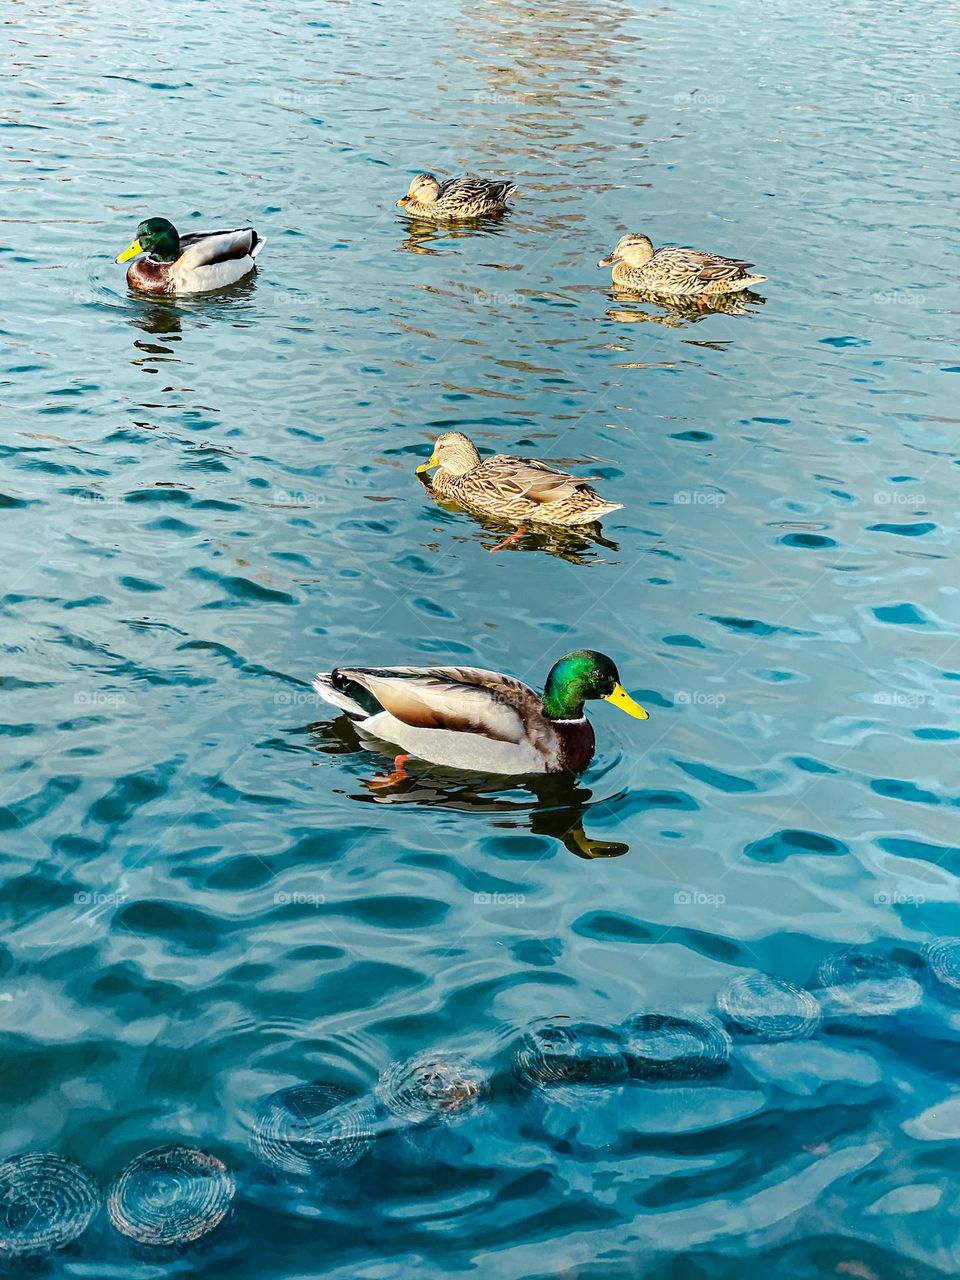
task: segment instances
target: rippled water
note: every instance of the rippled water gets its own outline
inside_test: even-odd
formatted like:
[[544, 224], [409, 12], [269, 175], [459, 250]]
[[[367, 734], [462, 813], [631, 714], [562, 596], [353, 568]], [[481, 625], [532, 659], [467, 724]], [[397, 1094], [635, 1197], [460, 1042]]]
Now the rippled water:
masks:
[[[739, 2], [656, 8], [586, 0], [251, 5], [235, 0], [134, 6], [22, 1], [4, 15], [2, 398], [3, 613], [0, 1153], [54, 1150], [87, 1166], [102, 1188], [140, 1151], [174, 1140], [214, 1151], [239, 1177], [230, 1270], [252, 1276], [736, 1277], [757, 1256], [774, 1276], [933, 1276], [958, 1269], [955, 1064], [960, 1022], [920, 960], [931, 938], [958, 933], [956, 467], [957, 361], [952, 257], [956, 9], [942, 4]], [[599, 753], [585, 777], [511, 789], [415, 764], [400, 787], [369, 788], [383, 767], [308, 689], [314, 671], [337, 662], [475, 662], [540, 683], [556, 655], [583, 644], [609, 652], [652, 718], [644, 725], [595, 707]], [[894, 999], [845, 998], [804, 1042], [737, 1045], [727, 1078], [524, 1098], [504, 1083], [518, 1035], [539, 1016], [612, 1026], [645, 1009], [709, 1011], [729, 981], [749, 971], [816, 988], [826, 960], [856, 943], [905, 965]], [[502, 1081], [489, 1104], [429, 1141], [393, 1135], [327, 1186], [268, 1186], [250, 1142], [257, 1106], [278, 1088], [324, 1079], [365, 1095], [390, 1062], [432, 1048], [468, 1054]], [[602, 477], [602, 493], [623, 504], [597, 539], [532, 537], [490, 556], [503, 530], [434, 504], [413, 473], [437, 431], [465, 429], [486, 450], [531, 453]], [[185, 230], [250, 220], [268, 240], [256, 278], [225, 295], [166, 304], [129, 296], [114, 259], [142, 216], [161, 212]], [[770, 280], [761, 299], [704, 316], [615, 298], [596, 262], [626, 229], [753, 259]], [[454, 232], [411, 228], [393, 204], [417, 169], [512, 175], [522, 194], [502, 221]], [[155, 1263], [127, 1253], [99, 1226], [50, 1264], [54, 1274], [223, 1273], [220, 1252]]]

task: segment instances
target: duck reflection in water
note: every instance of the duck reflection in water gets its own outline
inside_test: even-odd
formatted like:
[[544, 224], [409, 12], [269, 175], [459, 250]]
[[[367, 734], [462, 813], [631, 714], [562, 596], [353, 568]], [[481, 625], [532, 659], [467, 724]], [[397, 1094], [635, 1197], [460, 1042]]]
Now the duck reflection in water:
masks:
[[[144, 300], [141, 306], [139, 298], [138, 304], [130, 317], [132, 324], [147, 334], [176, 341], [180, 340], [182, 333], [182, 316], [179, 307], [170, 299]], [[143, 349], [144, 345], [138, 340], [135, 344]]]
[[[130, 297], [129, 319], [134, 328], [151, 337], [171, 343], [181, 342], [192, 325], [203, 327], [214, 322], [222, 325], [225, 311], [228, 320], [238, 323], [246, 321], [256, 288], [255, 276], [212, 293], [185, 297], [170, 298], [139, 295]], [[133, 361], [145, 365], [144, 357], [155, 362], [174, 361], [180, 358], [173, 349], [135, 337], [134, 346], [142, 354]]]
[[409, 218], [405, 220], [407, 235], [399, 247], [404, 251], [419, 254], [436, 255], [443, 252], [442, 242], [481, 235], [496, 235], [501, 233], [503, 223], [508, 211], [504, 210], [453, 223], [437, 223], [421, 219]]
[[[583, 825], [591, 809], [605, 802], [571, 774], [511, 776], [479, 775], [418, 761], [408, 763], [402, 773], [377, 774], [360, 780], [363, 791], [350, 795], [358, 803], [423, 805], [435, 808], [494, 815], [494, 826], [510, 829], [527, 827], [531, 834], [550, 837], [582, 859], [616, 858], [629, 853], [629, 844], [590, 838]], [[325, 755], [369, 754], [369, 746], [352, 721], [343, 716], [332, 722], [320, 722], [308, 725], [316, 749]]]
[[[695, 299], [674, 298], [668, 299], [661, 295], [614, 290], [613, 300], [624, 305], [609, 308], [606, 313], [608, 318], [618, 323], [651, 323], [679, 329], [701, 322], [713, 315], [744, 316], [755, 314], [767, 299], [758, 293], [748, 290], [726, 295], [714, 295], [700, 308]], [[654, 311], [642, 310], [643, 306], [652, 307]]]
[[[505, 550], [527, 552], [542, 552], [573, 564], [618, 563], [606, 559], [598, 554], [597, 547], [619, 552], [619, 544], [605, 537], [599, 523], [567, 528], [552, 526], [538, 526], [526, 529], [519, 535], [511, 523], [465, 508], [456, 502], [439, 496], [425, 484], [436, 506], [454, 516], [468, 515], [481, 529], [474, 536], [490, 552]], [[439, 544], [428, 544], [431, 550], [441, 550]]]

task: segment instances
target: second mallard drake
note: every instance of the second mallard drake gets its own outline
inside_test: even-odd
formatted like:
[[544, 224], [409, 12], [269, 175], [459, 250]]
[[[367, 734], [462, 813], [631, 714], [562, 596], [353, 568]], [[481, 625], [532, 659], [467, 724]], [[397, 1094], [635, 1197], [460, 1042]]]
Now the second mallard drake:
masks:
[[464, 506], [517, 525], [542, 524], [565, 526], [585, 525], [599, 520], [622, 505], [604, 500], [588, 482], [596, 477], [579, 478], [535, 460], [509, 455], [499, 455], [483, 460], [471, 440], [461, 432], [446, 432], [436, 439], [431, 459], [417, 467], [418, 474], [437, 468], [430, 485], [438, 495], [453, 498]]
[[655, 250], [649, 238], [645, 234], [629, 233], [620, 237], [612, 253], [599, 261], [598, 266], [613, 266], [612, 278], [615, 285], [637, 292], [679, 297], [695, 297], [703, 304], [712, 297], [741, 291], [767, 280], [767, 276], [749, 273], [751, 263], [689, 248], [668, 246]]
[[145, 293], [166, 296], [210, 292], [237, 282], [255, 268], [255, 261], [265, 242], [252, 227], [181, 236], [167, 218], [156, 217], [140, 222], [134, 241], [116, 259], [117, 264], [132, 262], [127, 272], [127, 282], [130, 288]]
[[516, 189], [512, 181], [490, 180], [471, 174], [440, 181], [430, 173], [420, 173], [411, 180], [407, 194], [395, 203], [410, 216], [438, 221], [468, 219], [501, 212], [506, 208], [506, 202]]
[[373, 739], [399, 747], [405, 754], [397, 758], [394, 780], [401, 778], [407, 754], [432, 763], [473, 772], [526, 775], [582, 771], [596, 750], [594, 732], [584, 713], [584, 701], [602, 698], [637, 719], [648, 719], [648, 713], [625, 692], [613, 660], [592, 650], [578, 650], [565, 655], [550, 669], [542, 696], [517, 679], [500, 673], [468, 667], [430, 667], [340, 668], [317, 674], [312, 685], [320, 697], [345, 712]]

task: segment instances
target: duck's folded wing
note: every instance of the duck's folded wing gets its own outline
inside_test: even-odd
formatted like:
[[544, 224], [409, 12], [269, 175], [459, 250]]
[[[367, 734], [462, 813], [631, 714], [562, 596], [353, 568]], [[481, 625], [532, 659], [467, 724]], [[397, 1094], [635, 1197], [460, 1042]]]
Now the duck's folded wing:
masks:
[[486, 198], [501, 200], [510, 195], [516, 188], [515, 182], [507, 180], [486, 179], [474, 173], [470, 173], [446, 180], [440, 184], [440, 198], [451, 195], [461, 199]]
[[540, 708], [540, 699], [527, 685], [497, 673], [467, 667], [431, 668], [394, 667], [374, 669], [339, 668], [331, 674], [335, 683], [358, 686], [374, 698], [379, 707], [404, 723], [414, 727], [480, 734], [498, 741], [520, 743], [527, 734], [525, 716]]
[[503, 456], [489, 461], [496, 465], [483, 467], [483, 478], [485, 486], [488, 480], [504, 498], [511, 499], [521, 498], [541, 504], [565, 500], [588, 487], [588, 482], [599, 477], [577, 477], [534, 460]]
[[179, 265], [188, 270], [254, 255], [261, 238], [252, 227], [181, 236]]
[[699, 281], [705, 284], [720, 280], [736, 278], [746, 273], [753, 264], [742, 260], [736, 260], [705, 252], [687, 249], [682, 251], [686, 256], [688, 265], [692, 275]]

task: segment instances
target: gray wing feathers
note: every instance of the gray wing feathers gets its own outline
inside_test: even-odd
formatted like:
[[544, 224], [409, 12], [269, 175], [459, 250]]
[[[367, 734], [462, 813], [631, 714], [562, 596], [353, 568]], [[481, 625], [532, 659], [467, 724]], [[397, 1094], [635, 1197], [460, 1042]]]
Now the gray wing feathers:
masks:
[[230, 260], [256, 256], [262, 246], [263, 242], [252, 227], [231, 230], [181, 236], [181, 255], [177, 264], [185, 269], [190, 270]]
[[503, 456], [490, 460], [495, 463], [503, 463], [509, 465], [509, 474], [499, 475], [495, 467], [490, 467], [490, 474], [483, 477], [485, 485], [493, 483], [504, 498], [524, 497], [531, 501], [543, 503], [561, 501], [573, 497], [577, 492], [589, 489], [588, 481], [600, 479], [592, 476], [584, 477], [574, 476], [531, 459]]
[[514, 181], [485, 179], [473, 173], [445, 180], [440, 185], [439, 200], [454, 196], [458, 199], [479, 198], [488, 198], [496, 200], [504, 200], [517, 189]]
[[418, 728], [433, 728], [476, 733], [501, 741], [520, 743], [527, 734], [526, 713], [539, 708], [540, 702], [536, 694], [521, 682], [485, 670], [472, 668], [420, 668], [397, 667], [372, 670], [340, 668], [340, 673], [368, 690], [386, 711], [405, 723]]

